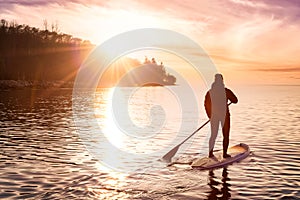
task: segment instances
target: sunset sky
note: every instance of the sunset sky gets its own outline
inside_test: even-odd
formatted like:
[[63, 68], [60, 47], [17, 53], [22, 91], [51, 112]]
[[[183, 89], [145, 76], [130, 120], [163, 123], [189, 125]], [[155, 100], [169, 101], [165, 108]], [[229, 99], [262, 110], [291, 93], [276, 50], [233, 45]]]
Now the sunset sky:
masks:
[[206, 50], [215, 63], [219, 71], [223, 73], [227, 79], [233, 83], [250, 84], [300, 84], [300, 0], [258, 0], [254, 1], [246, 0], [174, 0], [170, 1], [158, 0], [145, 1], [131, 0], [120, 1], [116, 0], [105, 1], [95, 0], [0, 0], [0, 18], [10, 21], [15, 19], [18, 23], [43, 28], [43, 19], [47, 20], [49, 24], [58, 22], [60, 31], [83, 39], [87, 39], [96, 44], [100, 44], [113, 36], [123, 32], [139, 28], [160, 28], [169, 29], [185, 35], [195, 41]]

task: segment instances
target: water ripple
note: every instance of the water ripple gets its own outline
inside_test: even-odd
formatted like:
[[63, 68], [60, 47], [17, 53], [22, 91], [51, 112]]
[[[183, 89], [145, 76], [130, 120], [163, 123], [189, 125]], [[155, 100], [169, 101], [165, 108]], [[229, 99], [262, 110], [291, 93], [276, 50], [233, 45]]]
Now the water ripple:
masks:
[[[223, 169], [217, 169], [213, 171], [205, 171], [191, 170], [188, 166], [174, 167], [167, 167], [157, 161], [152, 161], [149, 171], [142, 170], [131, 174], [124, 174], [108, 171], [92, 157], [88, 153], [78, 137], [72, 119], [72, 91], [68, 90], [50, 91], [35, 91], [35, 98], [31, 98], [33, 94], [30, 90], [6, 91], [0, 91], [0, 148], [0, 199], [129, 199], [271, 199], [299, 199], [300, 195], [300, 170], [300, 141], [299, 106], [300, 95], [296, 95], [299, 88], [278, 89], [262, 88], [258, 88], [260, 95], [255, 93], [239, 91], [240, 104], [231, 106], [232, 119], [231, 144], [245, 142], [250, 146], [252, 153], [247, 159]], [[196, 137], [187, 154], [181, 153], [180, 156], [187, 157], [198, 154], [209, 128], [205, 127]], [[159, 147], [161, 141], [168, 141], [168, 134], [176, 134], [176, 123], [182, 120], [178, 119], [158, 137], [159, 139], [146, 147], [154, 150]], [[101, 90], [98, 95], [103, 97], [107, 91]], [[154, 90], [159, 93], [159, 88], [149, 88], [150, 93]], [[138, 159], [131, 164], [143, 164]], [[218, 140], [216, 146], [221, 148], [221, 140]], [[98, 114], [97, 118], [104, 118], [105, 114]], [[86, 102], [82, 99], [82, 112]], [[138, 104], [139, 109], [144, 109], [143, 105]], [[138, 120], [143, 120], [144, 116], [139, 116]], [[189, 122], [195, 119], [183, 119]], [[98, 105], [102, 105], [107, 101], [103, 101]], [[128, 147], [135, 148], [135, 144]], [[201, 121], [205, 120], [202, 115]], [[123, 161], [127, 162], [124, 157]]]

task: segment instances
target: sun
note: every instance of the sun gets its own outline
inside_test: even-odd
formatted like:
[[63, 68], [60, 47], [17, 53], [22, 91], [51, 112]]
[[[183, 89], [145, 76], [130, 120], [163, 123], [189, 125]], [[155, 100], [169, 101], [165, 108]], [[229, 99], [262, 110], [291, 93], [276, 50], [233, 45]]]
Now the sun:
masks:
[[125, 32], [137, 29], [146, 28], [163, 28], [167, 27], [167, 24], [161, 20], [161, 17], [148, 14], [146, 13], [139, 13], [141, 11], [116, 9], [116, 10], [102, 11], [101, 15], [95, 15], [92, 19], [90, 15], [89, 27], [90, 25], [89, 30], [93, 30], [92, 33], [90, 31], [90, 40], [94, 42], [95, 44], [99, 45], [112, 37]]

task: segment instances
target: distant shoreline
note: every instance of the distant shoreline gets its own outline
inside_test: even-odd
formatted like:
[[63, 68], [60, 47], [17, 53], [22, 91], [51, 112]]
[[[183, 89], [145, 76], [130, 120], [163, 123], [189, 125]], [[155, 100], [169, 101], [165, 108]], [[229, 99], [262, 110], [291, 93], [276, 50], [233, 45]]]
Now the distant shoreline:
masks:
[[23, 80], [0, 80], [0, 90], [19, 89], [31, 88], [42, 89], [61, 88], [73, 88], [73, 82], [54, 81], [41, 81]]
[[[26, 80], [0, 80], [0, 90], [14, 90], [30, 88], [35, 89], [52, 89], [69, 88], [73, 88], [74, 86], [74, 82], [72, 81], [67, 82], [61, 81], [46, 81], [38, 80], [40, 81]], [[149, 83], [151, 84], [146, 84], [141, 86], [139, 85], [117, 86], [118, 87], [158, 87], [173, 86], [177, 86], [177, 84], [164, 84], [166, 85], [159, 84]], [[116, 86], [104, 87], [99, 87], [99, 86], [96, 88], [109, 88], [116, 87]]]

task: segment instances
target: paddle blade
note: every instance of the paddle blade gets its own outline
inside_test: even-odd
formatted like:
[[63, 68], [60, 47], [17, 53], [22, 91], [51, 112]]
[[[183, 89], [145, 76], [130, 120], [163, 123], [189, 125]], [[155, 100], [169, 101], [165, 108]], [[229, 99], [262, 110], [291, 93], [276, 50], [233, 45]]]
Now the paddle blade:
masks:
[[171, 160], [177, 152], [180, 146], [181, 145], [178, 145], [176, 146], [166, 154], [162, 157], [162, 160], [169, 163], [170, 161], [171, 163]]

